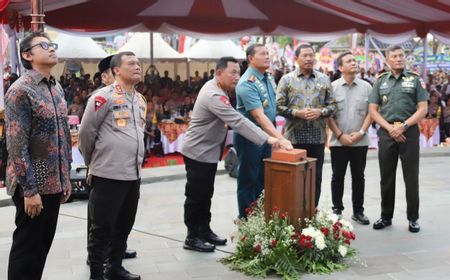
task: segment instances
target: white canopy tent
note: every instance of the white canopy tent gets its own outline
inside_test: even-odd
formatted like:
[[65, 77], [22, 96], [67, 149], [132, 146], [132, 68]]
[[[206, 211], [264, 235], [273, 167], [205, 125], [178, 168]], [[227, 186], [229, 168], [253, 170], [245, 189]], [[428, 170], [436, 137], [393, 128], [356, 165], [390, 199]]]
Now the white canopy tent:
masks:
[[84, 61], [89, 60], [100, 60], [104, 58], [108, 55], [94, 40], [88, 37], [84, 37], [74, 36], [66, 34], [61, 33], [55, 38], [54, 42], [58, 44], [58, 48], [57, 53], [59, 59], [62, 60], [83, 59]]
[[184, 54], [187, 58], [191, 59], [200, 60], [217, 60], [222, 57], [227, 56], [232, 56], [237, 59], [242, 60], [246, 59], [245, 52], [237, 45], [230, 40], [214, 41], [201, 39]]
[[[151, 48], [150, 43], [150, 32], [144, 33], [136, 33], [129, 39], [127, 43], [118, 50], [118, 52], [127, 51], [131, 51], [135, 53], [138, 58], [148, 60], [150, 59], [150, 52]], [[156, 60], [161, 60], [165, 61], [170, 60], [181, 60], [185, 58], [176, 51], [167, 43], [163, 40], [160, 33], [153, 33], [153, 58]]]

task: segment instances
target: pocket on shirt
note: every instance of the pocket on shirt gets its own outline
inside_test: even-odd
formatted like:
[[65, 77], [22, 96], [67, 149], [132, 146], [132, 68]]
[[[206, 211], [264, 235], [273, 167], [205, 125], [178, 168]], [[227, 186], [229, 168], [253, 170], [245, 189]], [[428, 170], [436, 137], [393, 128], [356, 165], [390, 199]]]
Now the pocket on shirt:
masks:
[[113, 115], [112, 122], [112, 126], [114, 130], [120, 131], [125, 129], [128, 127], [131, 120], [131, 112], [127, 111], [114, 111], [112, 115]]
[[358, 99], [356, 108], [358, 113], [358, 114], [362, 116], [366, 116], [368, 112], [368, 104], [366, 100], [359, 100]]

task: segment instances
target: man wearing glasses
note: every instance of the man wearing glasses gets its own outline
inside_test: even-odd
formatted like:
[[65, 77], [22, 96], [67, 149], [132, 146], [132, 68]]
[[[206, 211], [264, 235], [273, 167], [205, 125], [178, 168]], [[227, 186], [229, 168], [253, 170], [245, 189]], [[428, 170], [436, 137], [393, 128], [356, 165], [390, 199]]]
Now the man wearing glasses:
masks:
[[51, 74], [51, 70], [58, 62], [56, 52], [57, 44], [51, 43], [46, 33], [36, 32], [25, 37], [20, 44], [21, 63], [27, 70], [9, 89], [5, 96], [5, 107], [7, 148], [9, 155], [8, 160], [6, 182], [8, 194], [12, 196], [16, 208], [15, 229], [9, 258], [8, 279], [41, 279], [46, 259], [54, 237], [60, 205], [68, 199], [71, 193], [70, 173], [71, 151], [71, 141], [69, 129], [67, 122], [67, 105], [65, 101], [63, 89]]

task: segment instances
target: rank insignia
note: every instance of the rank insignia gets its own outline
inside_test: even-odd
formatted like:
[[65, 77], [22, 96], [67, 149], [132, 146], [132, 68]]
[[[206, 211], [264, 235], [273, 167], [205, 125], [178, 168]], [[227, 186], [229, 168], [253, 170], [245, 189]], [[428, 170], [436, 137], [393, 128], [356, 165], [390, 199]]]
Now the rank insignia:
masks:
[[231, 106], [229, 99], [225, 96], [220, 96], [220, 100], [225, 104], [228, 106]]
[[101, 96], [96, 96], [94, 100], [95, 110], [96, 111], [108, 101], [103, 97]]
[[263, 106], [264, 108], [268, 107], [269, 103], [269, 102], [266, 98], [263, 102]]
[[249, 75], [248, 81], [253, 83], [254, 82], [258, 79], [253, 75], [251, 75], [250, 77]]
[[123, 93], [123, 91], [120, 85], [118, 83], [115, 87], [117, 93]]

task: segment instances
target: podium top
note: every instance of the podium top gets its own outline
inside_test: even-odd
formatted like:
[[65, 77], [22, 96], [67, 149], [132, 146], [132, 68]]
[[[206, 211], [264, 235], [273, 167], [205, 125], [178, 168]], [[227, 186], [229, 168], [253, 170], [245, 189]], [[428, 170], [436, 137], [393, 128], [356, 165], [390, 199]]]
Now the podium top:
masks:
[[270, 158], [267, 158], [263, 160], [264, 162], [277, 163], [289, 165], [295, 165], [293, 166], [303, 165], [310, 162], [314, 162], [318, 160], [316, 158], [312, 158], [308, 157], [306, 159], [301, 161], [295, 162], [290, 162], [284, 161], [274, 160]]

